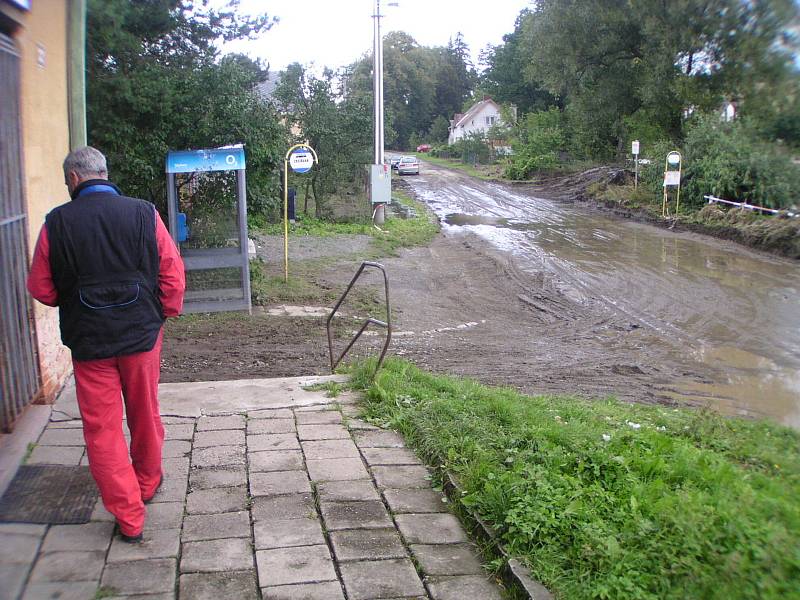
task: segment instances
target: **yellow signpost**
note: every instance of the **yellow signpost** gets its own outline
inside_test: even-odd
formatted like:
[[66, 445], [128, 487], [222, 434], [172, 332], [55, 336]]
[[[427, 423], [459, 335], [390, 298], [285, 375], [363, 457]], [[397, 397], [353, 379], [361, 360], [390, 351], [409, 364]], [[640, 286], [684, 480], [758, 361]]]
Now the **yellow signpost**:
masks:
[[664, 180], [663, 187], [662, 217], [666, 217], [669, 215], [668, 202], [668, 191], [669, 187], [676, 187], [676, 201], [675, 214], [677, 215], [679, 209], [680, 189], [682, 158], [680, 152], [676, 151], [672, 151], [667, 156], [665, 160]]
[[292, 170], [298, 173], [306, 173], [319, 161], [315, 150], [305, 143], [296, 144], [289, 148], [285, 156], [284, 165], [284, 276], [284, 281], [288, 283], [288, 227], [289, 223], [288, 214], [288, 172], [290, 165]]

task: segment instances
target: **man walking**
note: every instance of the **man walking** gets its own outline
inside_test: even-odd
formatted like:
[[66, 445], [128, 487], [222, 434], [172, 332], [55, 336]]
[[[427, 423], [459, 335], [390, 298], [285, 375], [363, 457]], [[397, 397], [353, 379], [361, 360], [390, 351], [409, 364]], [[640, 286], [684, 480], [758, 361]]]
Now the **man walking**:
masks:
[[[39, 301], [50, 306], [58, 306], [62, 341], [71, 351], [79, 405], [90, 468], [107, 510], [115, 515], [122, 540], [133, 543], [141, 541], [145, 518], [145, 504], [154, 496], [162, 480], [161, 460], [164, 435], [157, 395], [164, 318], [178, 316], [183, 308], [184, 268], [177, 249], [154, 206], [149, 202], [123, 196], [118, 188], [107, 179], [106, 157], [93, 147], [81, 147], [70, 153], [63, 163], [65, 181], [72, 200], [50, 211], [37, 241], [28, 282], [29, 292]], [[122, 432], [122, 396], [131, 436], [130, 455]]]

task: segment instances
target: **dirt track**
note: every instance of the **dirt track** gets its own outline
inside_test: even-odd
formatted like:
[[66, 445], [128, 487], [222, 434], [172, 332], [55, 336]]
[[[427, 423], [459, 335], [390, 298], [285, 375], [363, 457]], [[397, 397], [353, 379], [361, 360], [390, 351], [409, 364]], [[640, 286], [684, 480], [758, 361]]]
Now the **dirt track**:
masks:
[[[596, 226], [593, 215], [580, 213], [576, 222], [564, 221], [565, 208], [546, 204], [530, 195], [563, 199], [583, 185], [567, 179], [518, 193], [489, 184], [467, 183], [465, 176], [441, 169], [426, 169], [426, 175], [404, 181], [444, 220], [443, 231], [428, 247], [405, 250], [400, 257], [383, 260], [390, 276], [395, 337], [390, 352], [437, 372], [465, 375], [486, 383], [508, 385], [530, 393], [580, 394], [589, 397], [613, 395], [630, 401], [707, 403], [730, 402], [728, 413], [771, 414], [790, 422], [798, 407], [789, 398], [785, 413], [757, 408], [744, 413], [740, 399], [715, 385], [731, 380], [718, 356], [713, 363], [699, 361], [688, 335], [675, 325], [688, 327], [698, 340], [719, 334], [721, 323], [713, 320], [716, 309], [729, 307], [717, 287], [742, 270], [746, 283], [765, 267], [758, 256], [751, 257], [755, 267], [743, 268], [739, 261], [752, 260], [727, 242], [701, 241], [722, 253], [710, 259], [728, 261], [719, 268], [722, 280], [710, 280], [706, 261], [682, 279], [671, 279], [676, 268], [685, 268], [695, 240], [640, 225], [632, 235], [648, 254], [628, 259], [629, 248]], [[164, 381], [283, 376], [321, 373], [328, 371], [324, 320], [257, 314], [254, 317], [193, 318], [169, 325], [164, 354]], [[351, 236], [324, 240], [292, 239], [291, 255], [319, 294], [303, 303], [331, 306], [365, 255], [364, 241]], [[376, 276], [364, 278], [362, 300], [355, 308], [344, 307], [347, 318], [337, 319], [337, 339], [341, 348], [348, 333], [357, 327], [354, 315], [365, 317], [363, 297], [374, 299], [372, 316], [383, 318], [379, 302], [383, 286]], [[754, 322], [750, 356], [770, 356], [759, 345], [769, 321]], [[262, 239], [267, 260], [276, 275], [280, 272], [280, 260], [270, 249], [278, 246], [277, 240]], [[676, 322], [658, 320], [671, 311], [680, 297], [693, 298]], [[485, 211], [485, 197], [497, 200], [494, 211], [476, 219], [467, 213], [473, 204]], [[378, 334], [368, 336], [357, 348], [362, 351], [377, 347], [382, 339]], [[505, 232], [521, 247], [504, 247], [491, 232]], [[591, 257], [596, 271], [568, 272], [573, 265], [583, 268]], [[508, 216], [527, 210], [527, 222], [516, 221]], [[790, 356], [795, 339], [783, 339]], [[777, 382], [786, 365], [777, 365]], [[652, 257], [653, 268], [640, 268]], [[766, 267], [785, 268], [773, 260]], [[644, 302], [644, 310], [627, 301]], [[750, 297], [742, 307], [749, 314]], [[790, 309], [793, 301], [779, 300]], [[525, 246], [531, 235], [536, 242]]]

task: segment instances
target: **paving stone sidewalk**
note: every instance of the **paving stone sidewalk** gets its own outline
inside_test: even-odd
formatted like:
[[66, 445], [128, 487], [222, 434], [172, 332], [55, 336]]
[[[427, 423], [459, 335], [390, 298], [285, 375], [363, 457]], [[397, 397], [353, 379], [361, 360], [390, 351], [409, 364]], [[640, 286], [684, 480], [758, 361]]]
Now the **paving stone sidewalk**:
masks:
[[[114, 521], [98, 502], [90, 524], [53, 526], [0, 523], [0, 600], [19, 600], [116, 598], [162, 600], [250, 599], [279, 600], [376, 600], [380, 599], [489, 600], [503, 598], [499, 588], [481, 566], [478, 554], [440, 493], [432, 489], [429, 473], [396, 433], [379, 429], [357, 419], [355, 405], [337, 404], [249, 411], [236, 414], [193, 417], [165, 417], [164, 483], [148, 509], [144, 545], [128, 545], [113, 537]], [[87, 464], [78, 415], [57, 405], [27, 464]]]

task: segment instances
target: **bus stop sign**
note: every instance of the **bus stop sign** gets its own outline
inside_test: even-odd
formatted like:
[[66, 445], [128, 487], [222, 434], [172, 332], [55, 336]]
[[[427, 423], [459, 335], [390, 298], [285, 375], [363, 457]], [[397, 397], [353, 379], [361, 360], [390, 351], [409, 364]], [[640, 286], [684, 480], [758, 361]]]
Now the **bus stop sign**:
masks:
[[305, 148], [299, 148], [290, 154], [289, 164], [293, 171], [297, 173], [306, 173], [311, 169], [314, 163], [314, 158], [311, 152]]

